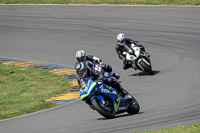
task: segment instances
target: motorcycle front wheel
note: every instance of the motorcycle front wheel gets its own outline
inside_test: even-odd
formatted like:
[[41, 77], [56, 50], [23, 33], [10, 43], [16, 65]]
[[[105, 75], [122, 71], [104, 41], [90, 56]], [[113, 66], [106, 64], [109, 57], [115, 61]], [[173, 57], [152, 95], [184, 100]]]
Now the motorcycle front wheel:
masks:
[[115, 111], [112, 105], [112, 104], [107, 103], [106, 105], [102, 104], [97, 98], [94, 98], [91, 102], [95, 110], [99, 113], [106, 118], [110, 119], [115, 117]]
[[143, 68], [145, 72], [147, 72], [152, 75], [154, 74], [152, 70], [152, 69], [151, 65], [146, 64], [143, 60], [139, 62], [140, 64]]

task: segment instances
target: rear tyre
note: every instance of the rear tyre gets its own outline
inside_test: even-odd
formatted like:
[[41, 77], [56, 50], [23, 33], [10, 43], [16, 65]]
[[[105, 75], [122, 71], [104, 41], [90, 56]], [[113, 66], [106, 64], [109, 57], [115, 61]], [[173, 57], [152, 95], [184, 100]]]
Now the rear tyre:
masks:
[[136, 114], [140, 111], [140, 107], [139, 104], [135, 98], [134, 97], [131, 103], [128, 104], [130, 104], [128, 109], [127, 112], [132, 115], [132, 114]]
[[110, 119], [115, 117], [115, 111], [112, 105], [112, 104], [109, 103], [105, 105], [101, 103], [98, 99], [94, 98], [91, 102], [95, 110], [99, 113], [106, 118]]

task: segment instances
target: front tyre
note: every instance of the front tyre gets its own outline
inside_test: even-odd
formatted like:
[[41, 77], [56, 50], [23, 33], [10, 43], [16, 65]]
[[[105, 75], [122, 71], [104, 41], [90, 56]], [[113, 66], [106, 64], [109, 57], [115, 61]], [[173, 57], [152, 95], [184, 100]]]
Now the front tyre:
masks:
[[115, 117], [115, 111], [112, 105], [108, 103], [108, 104], [105, 105], [101, 103], [98, 99], [94, 98], [91, 102], [95, 110], [99, 113], [106, 118], [110, 119]]
[[139, 62], [142, 67], [143, 68], [145, 72], [147, 72], [152, 75], [154, 74], [152, 70], [151, 64], [149, 65], [144, 61], [143, 60]]
[[132, 115], [133, 114], [137, 114], [139, 112], [140, 108], [139, 104], [135, 98], [134, 97], [131, 103], [129, 103], [129, 107], [127, 111], [128, 113]]

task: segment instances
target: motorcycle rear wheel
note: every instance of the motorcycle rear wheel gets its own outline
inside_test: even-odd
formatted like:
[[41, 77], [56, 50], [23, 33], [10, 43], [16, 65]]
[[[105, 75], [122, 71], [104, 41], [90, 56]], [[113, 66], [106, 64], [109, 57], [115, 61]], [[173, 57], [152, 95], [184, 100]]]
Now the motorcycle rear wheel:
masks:
[[135, 98], [133, 98], [132, 102], [131, 102], [127, 111], [129, 114], [137, 114], [139, 112], [140, 108], [139, 104]]
[[99, 113], [106, 118], [110, 119], [115, 117], [115, 111], [112, 105], [111, 107], [111, 103], [110, 106], [108, 103], [107, 106], [106, 106], [99, 101], [98, 99], [94, 98], [91, 102], [95, 110]]

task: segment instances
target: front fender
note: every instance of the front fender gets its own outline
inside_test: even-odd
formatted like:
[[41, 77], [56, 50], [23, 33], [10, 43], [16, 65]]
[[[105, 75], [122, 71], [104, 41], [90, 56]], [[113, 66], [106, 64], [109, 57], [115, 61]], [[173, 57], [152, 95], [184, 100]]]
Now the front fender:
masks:
[[99, 96], [95, 96], [91, 98], [91, 102], [94, 98], [96, 98], [103, 104], [107, 103], [106, 102], [103, 96], [101, 95], [97, 95]]
[[151, 64], [149, 59], [144, 57], [140, 58], [138, 61], [138, 65], [140, 62], [141, 61], [142, 61], [146, 63], [146, 64], [150, 66]]

